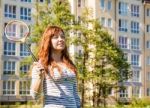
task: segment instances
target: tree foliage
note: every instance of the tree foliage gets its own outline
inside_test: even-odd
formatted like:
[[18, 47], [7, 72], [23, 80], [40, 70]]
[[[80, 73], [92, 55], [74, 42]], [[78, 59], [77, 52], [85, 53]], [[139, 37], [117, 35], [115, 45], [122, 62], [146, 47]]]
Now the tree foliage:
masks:
[[73, 27], [71, 26], [73, 21], [74, 21], [74, 17], [71, 13], [70, 10], [70, 6], [68, 1], [66, 0], [53, 0], [50, 5], [48, 2], [48, 0], [44, 0], [46, 1], [42, 4], [37, 1], [36, 0], [35, 7], [35, 12], [33, 16], [34, 16], [35, 21], [35, 25], [33, 27], [32, 38], [33, 42], [38, 42], [41, 37], [43, 32], [48, 25], [55, 25], [59, 26], [64, 29], [67, 36], [68, 36], [68, 31]]

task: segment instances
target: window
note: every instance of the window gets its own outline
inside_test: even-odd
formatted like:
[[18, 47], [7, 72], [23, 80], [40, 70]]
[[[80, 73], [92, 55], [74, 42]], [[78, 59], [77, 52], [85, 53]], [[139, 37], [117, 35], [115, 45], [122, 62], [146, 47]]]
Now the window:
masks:
[[135, 50], [139, 50], [139, 39], [137, 38], [131, 38], [131, 49]]
[[147, 81], [150, 81], [150, 72], [147, 72]]
[[83, 54], [81, 48], [78, 52], [79, 57], [81, 57]]
[[4, 75], [10, 75], [15, 74], [15, 71], [16, 65], [15, 61], [4, 61], [3, 68], [4, 69], [3, 72]]
[[135, 70], [137, 71], [133, 70], [132, 81], [135, 82], [139, 82], [140, 80], [140, 71]]
[[4, 42], [4, 55], [15, 55], [16, 44], [11, 42]]
[[47, 1], [49, 3], [52, 1], [50, 0], [38, 0], [38, 2], [44, 3], [44, 1]]
[[111, 10], [112, 5], [111, 7], [112, 4], [111, 1], [108, 1], [108, 10]]
[[15, 81], [3, 81], [3, 95], [15, 95]]
[[127, 32], [127, 20], [121, 19], [119, 19], [119, 31], [122, 31]]
[[19, 90], [19, 94], [22, 95], [29, 95], [30, 93], [30, 82], [28, 81], [20, 81], [19, 87], [20, 89]]
[[127, 88], [123, 89], [120, 89], [119, 94], [120, 98], [125, 97], [123, 98], [128, 97], [128, 93]]
[[136, 86], [133, 86], [132, 89], [132, 96], [135, 97], [140, 97], [140, 87]]
[[29, 2], [30, 4], [31, 0], [21, 0], [21, 2]]
[[135, 54], [132, 54], [131, 57], [131, 65], [135, 66], [139, 66], [139, 55]]
[[103, 10], [105, 5], [104, 3], [104, 0], [100, 0], [100, 6]]
[[[6, 30], [10, 30], [8, 32], [8, 35], [13, 36], [15, 37], [17, 33], [16, 30], [16, 24], [10, 24], [12, 25], [8, 27], [10, 28]], [[7, 24], [6, 22], [4, 25], [4, 28]]]
[[147, 32], [150, 33], [150, 25], [147, 25]]
[[78, 7], [81, 7], [81, 0], [78, 0]]
[[131, 21], [131, 32], [134, 33], [139, 33], [139, 22]]
[[147, 88], [147, 96], [150, 96], [150, 88]]
[[[26, 47], [25, 44], [20, 44], [20, 56], [29, 56], [30, 54], [30, 53]], [[29, 46], [30, 48], [30, 45]]]
[[81, 23], [81, 16], [78, 16], [78, 23]]
[[150, 56], [148, 56], [147, 59], [147, 65], [150, 65]]
[[109, 17], [108, 22], [108, 27], [112, 28], [112, 21]]
[[21, 72], [26, 73], [29, 71], [30, 67], [30, 65], [26, 63], [21, 63], [20, 70]]
[[30, 22], [31, 18], [31, 9], [29, 8], [21, 7], [20, 10], [20, 19], [27, 20], [29, 20]]
[[127, 37], [119, 36], [119, 47], [123, 49], [127, 49], [127, 45], [128, 45], [127, 41]]
[[146, 44], [146, 46], [149, 50], [150, 48], [150, 41], [147, 41]]
[[124, 2], [119, 2], [119, 14], [122, 15], [127, 15], [128, 9], [128, 4]]
[[124, 53], [124, 58], [127, 62], [128, 60], [128, 53]]
[[139, 17], [139, 5], [133, 5], [132, 3], [131, 8], [131, 16]]
[[106, 21], [104, 17], [102, 17], [101, 20], [101, 24], [102, 26], [106, 26]]
[[150, 8], [148, 8], [147, 11], [147, 16], [150, 16]]
[[4, 12], [5, 17], [14, 18], [16, 18], [16, 6], [12, 5], [5, 4], [4, 9], [5, 7]]

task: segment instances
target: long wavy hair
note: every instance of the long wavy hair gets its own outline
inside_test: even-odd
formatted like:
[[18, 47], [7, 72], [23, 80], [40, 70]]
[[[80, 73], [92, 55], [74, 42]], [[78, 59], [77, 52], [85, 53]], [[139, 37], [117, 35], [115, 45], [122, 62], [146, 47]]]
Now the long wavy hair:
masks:
[[[54, 35], [59, 35], [61, 31], [63, 33], [64, 33], [63, 29], [57, 26], [48, 26], [45, 30], [41, 39], [41, 41], [38, 54], [38, 58], [44, 67], [46, 71], [47, 75], [49, 71], [52, 77], [54, 75], [53, 70], [55, 68], [57, 68], [61, 74], [62, 72], [62, 70], [61, 69], [53, 59], [52, 56], [52, 45], [51, 40]], [[76, 74], [76, 68], [72, 61], [71, 60], [69, 56], [69, 55], [66, 44], [65, 45], [64, 51], [63, 49], [62, 52], [61, 58], [63, 62], [63, 64], [64, 62], [66, 66]], [[49, 70], [48, 66], [49, 67], [50, 65], [51, 69]]]

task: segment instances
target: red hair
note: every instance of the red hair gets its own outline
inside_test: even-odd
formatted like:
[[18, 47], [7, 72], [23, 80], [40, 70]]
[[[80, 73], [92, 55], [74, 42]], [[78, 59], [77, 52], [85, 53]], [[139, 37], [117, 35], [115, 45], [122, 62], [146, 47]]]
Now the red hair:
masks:
[[[60, 32], [64, 33], [63, 29], [57, 26], [48, 26], [44, 32], [41, 40], [40, 47], [38, 54], [38, 57], [40, 61], [44, 67], [46, 71], [47, 75], [49, 71], [48, 70], [48, 66], [50, 65], [52, 67], [50, 71], [51, 76], [53, 76], [53, 70], [55, 67], [58, 68], [58, 69], [61, 74], [62, 70], [61, 69], [53, 59], [51, 56], [52, 54], [52, 47], [51, 38], [55, 35], [59, 35]], [[63, 51], [62, 50], [62, 54], [61, 58], [63, 62], [69, 69], [76, 73], [76, 68], [72, 61], [71, 60], [69, 56], [69, 55], [66, 44], [65, 43], [65, 47]]]

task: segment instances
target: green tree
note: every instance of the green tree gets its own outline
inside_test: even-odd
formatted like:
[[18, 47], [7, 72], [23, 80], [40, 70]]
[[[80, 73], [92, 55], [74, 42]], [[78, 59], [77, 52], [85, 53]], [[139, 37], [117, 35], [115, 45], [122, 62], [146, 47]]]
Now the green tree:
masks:
[[66, 36], [68, 36], [68, 32], [71, 28], [72, 30], [72, 24], [74, 20], [74, 16], [71, 14], [70, 10], [70, 6], [68, 0], [53, 0], [50, 5], [48, 1], [49, 0], [45, 0], [45, 2], [41, 4], [41, 3], [38, 2], [38, 0], [36, 0], [35, 5], [35, 14], [34, 12], [33, 16], [35, 20], [35, 23], [32, 28], [32, 41], [34, 42], [38, 42], [41, 37], [43, 32], [48, 25], [56, 25], [61, 27], [65, 30]]
[[[108, 32], [103, 29], [102, 28], [98, 20], [90, 18], [92, 13], [92, 9], [86, 8], [85, 8], [82, 14], [81, 19], [81, 25], [80, 22], [76, 29], [76, 32], [80, 32], [81, 36], [80, 37], [74, 36], [75, 37], [73, 41], [74, 44], [78, 46], [82, 46], [82, 54], [78, 55], [76, 55], [76, 63], [78, 67], [79, 71], [79, 79], [81, 80], [80, 84], [81, 84], [80, 88], [81, 92], [82, 102], [82, 106], [83, 108], [86, 103], [85, 97], [87, 99], [88, 97], [93, 100], [93, 107], [101, 106], [101, 103], [105, 108], [106, 104], [106, 98], [108, 97], [109, 91], [113, 88], [117, 88], [118, 86], [118, 82], [122, 82], [126, 80], [130, 77], [130, 70], [129, 65], [123, 57], [123, 53], [114, 42], [114, 41], [108, 33]], [[90, 96], [86, 96], [87, 92], [89, 92], [88, 87], [90, 83], [92, 83], [93, 88], [92, 86], [93, 95], [92, 93], [93, 98], [90, 98]]]

